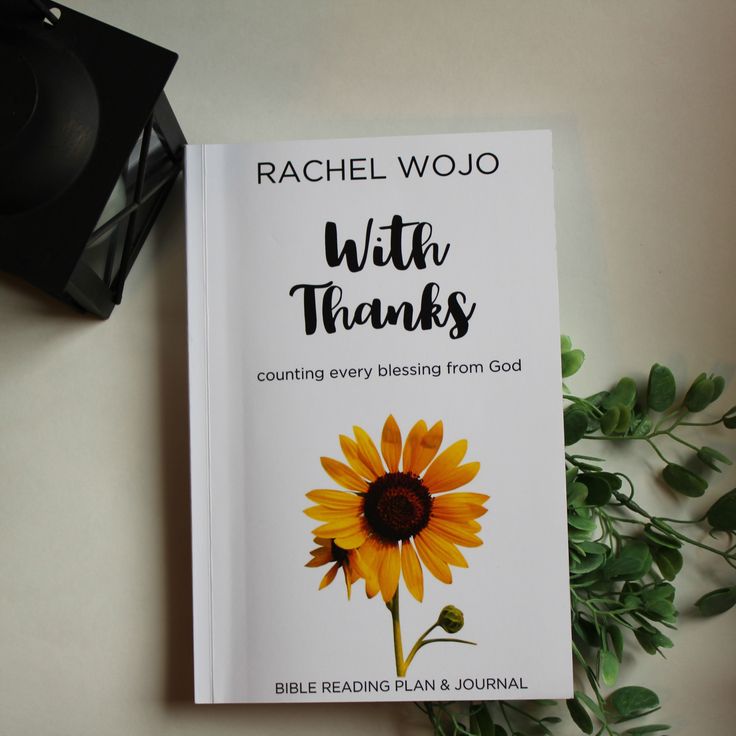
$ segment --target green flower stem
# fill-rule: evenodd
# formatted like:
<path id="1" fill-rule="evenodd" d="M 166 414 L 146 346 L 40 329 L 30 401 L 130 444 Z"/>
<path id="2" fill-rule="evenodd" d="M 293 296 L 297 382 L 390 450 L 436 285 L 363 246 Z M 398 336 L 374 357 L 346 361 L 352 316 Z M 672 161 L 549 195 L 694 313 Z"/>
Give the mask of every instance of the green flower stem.
<path id="1" fill-rule="evenodd" d="M 476 642 L 451 638 L 441 638 L 427 639 L 428 635 L 436 628 L 440 626 L 439 620 L 432 624 L 417 640 L 410 651 L 408 657 L 404 660 L 399 608 L 399 592 L 398 587 L 392 601 L 386 604 L 391 613 L 396 671 L 398 677 L 405 677 L 407 671 L 416 654 L 424 646 L 433 643 L 441 642 L 460 643 L 472 645 L 476 645 Z"/>
<path id="2" fill-rule="evenodd" d="M 424 644 L 429 642 L 425 641 L 426 637 L 439 625 L 436 622 L 426 630 L 417 640 L 410 651 L 406 661 L 405 666 L 408 670 L 408 667 L 411 663 L 414 657 L 419 650 Z"/>
<path id="3" fill-rule="evenodd" d="M 404 677 L 406 672 L 407 665 L 404 661 L 403 656 L 403 647 L 401 635 L 401 630 L 399 606 L 399 590 L 398 587 L 391 602 L 387 606 L 391 613 L 396 671 L 397 677 Z"/>

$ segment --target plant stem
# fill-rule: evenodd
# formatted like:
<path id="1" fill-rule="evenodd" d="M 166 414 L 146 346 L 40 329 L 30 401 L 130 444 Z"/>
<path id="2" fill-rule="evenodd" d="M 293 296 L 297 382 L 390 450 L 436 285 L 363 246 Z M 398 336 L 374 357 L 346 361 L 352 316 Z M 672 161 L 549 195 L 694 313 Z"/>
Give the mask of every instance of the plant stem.
<path id="1" fill-rule="evenodd" d="M 398 587 L 391 602 L 388 606 L 391 612 L 394 649 L 396 669 L 396 673 L 398 677 L 404 677 L 406 672 L 407 665 L 404 661 L 403 656 L 403 648 L 401 636 L 401 631 L 399 607 L 399 590 Z"/>

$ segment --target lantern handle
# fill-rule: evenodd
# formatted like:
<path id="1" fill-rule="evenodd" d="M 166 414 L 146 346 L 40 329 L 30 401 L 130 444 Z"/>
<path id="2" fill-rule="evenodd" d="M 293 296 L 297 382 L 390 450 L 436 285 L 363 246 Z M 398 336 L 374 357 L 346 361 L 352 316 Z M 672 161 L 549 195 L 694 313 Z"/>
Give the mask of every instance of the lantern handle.
<path id="1" fill-rule="evenodd" d="M 43 14 L 47 22 L 53 25 L 57 22 L 58 18 L 51 11 L 50 4 L 45 0 L 28 0 L 39 12 Z"/>

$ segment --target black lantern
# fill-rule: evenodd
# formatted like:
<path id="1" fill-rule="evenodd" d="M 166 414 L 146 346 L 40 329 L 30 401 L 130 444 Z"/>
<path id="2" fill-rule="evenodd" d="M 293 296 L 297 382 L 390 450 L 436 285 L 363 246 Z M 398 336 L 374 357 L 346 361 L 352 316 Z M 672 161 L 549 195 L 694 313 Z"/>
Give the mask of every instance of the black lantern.
<path id="1" fill-rule="evenodd" d="M 178 58 L 174 53 L 60 5 L 39 0 L 4 0 L 0 14 L 0 268 L 15 274 L 52 295 L 103 318 L 121 301 L 124 283 L 134 261 L 182 167 L 185 139 L 162 90 Z"/>

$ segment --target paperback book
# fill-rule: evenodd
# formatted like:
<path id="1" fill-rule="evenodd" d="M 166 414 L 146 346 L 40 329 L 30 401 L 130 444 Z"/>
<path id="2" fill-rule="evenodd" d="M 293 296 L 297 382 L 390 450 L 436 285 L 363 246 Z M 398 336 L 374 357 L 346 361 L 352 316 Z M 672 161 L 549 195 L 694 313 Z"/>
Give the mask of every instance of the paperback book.
<path id="1" fill-rule="evenodd" d="M 525 699 L 570 697 L 572 685 L 551 133 L 547 131 L 188 146 L 186 164 L 195 682 L 195 699 L 201 703 Z"/>

